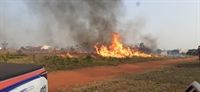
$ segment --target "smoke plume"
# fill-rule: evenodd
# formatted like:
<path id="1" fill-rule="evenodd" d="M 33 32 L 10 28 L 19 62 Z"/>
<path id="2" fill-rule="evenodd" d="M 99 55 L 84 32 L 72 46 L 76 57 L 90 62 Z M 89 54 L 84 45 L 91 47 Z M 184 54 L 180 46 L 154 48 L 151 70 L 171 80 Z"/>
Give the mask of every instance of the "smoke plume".
<path id="1" fill-rule="evenodd" d="M 1 29 L 1 41 L 5 41 L 9 42 L 9 45 L 20 46 L 24 46 L 29 45 L 33 46 L 42 45 L 50 45 L 56 47 L 66 47 L 72 44 L 78 46 L 76 45 L 83 46 L 89 50 L 94 50 L 93 46 L 98 42 L 105 45 L 109 45 L 112 38 L 111 32 L 116 32 L 120 34 L 122 42 L 127 45 L 132 45 L 138 43 L 139 39 L 143 41 L 148 45 L 149 43 L 152 48 L 157 46 L 156 39 L 149 37 L 143 36 L 141 33 L 146 23 L 145 18 L 143 17 L 137 17 L 130 20 L 132 21 L 125 21 L 125 23 L 121 22 L 121 18 L 123 21 L 123 16 L 125 9 L 121 0 L 33 0 L 23 0 L 27 8 L 25 17 L 22 15 L 18 16 L 12 15 L 14 16 L 8 15 L 13 18 L 11 18 L 6 15 L 6 10 L 3 11 L 3 15 L 2 19 L 3 23 L 3 27 Z M 19 12 L 23 12 L 23 10 Z"/>
<path id="2" fill-rule="evenodd" d="M 57 34 L 55 36 L 62 36 L 63 33 L 71 38 L 72 38 L 75 43 L 81 43 L 85 42 L 89 44 L 89 48 L 93 48 L 94 44 L 97 42 L 104 44 L 108 44 L 109 40 L 111 37 L 110 33 L 116 30 L 117 22 L 118 22 L 118 18 L 121 12 L 120 12 L 123 6 L 122 1 L 118 0 L 56 0 L 58 1 L 52 0 L 38 0 L 38 2 L 27 2 L 28 9 L 31 10 L 29 11 L 39 17 L 39 22 L 40 26 L 41 34 L 43 34 L 44 39 L 47 44 L 57 44 L 57 41 L 54 40 L 54 36 L 53 34 Z M 66 38 L 61 38 L 63 39 L 59 39 L 62 43 L 63 44 L 67 43 Z M 55 30 L 51 28 L 54 26 Z"/>
<path id="3" fill-rule="evenodd" d="M 151 34 L 147 34 L 147 35 L 142 36 L 141 40 L 142 38 L 142 40 L 150 49 L 155 51 L 157 48 L 157 38 L 153 37 Z"/>

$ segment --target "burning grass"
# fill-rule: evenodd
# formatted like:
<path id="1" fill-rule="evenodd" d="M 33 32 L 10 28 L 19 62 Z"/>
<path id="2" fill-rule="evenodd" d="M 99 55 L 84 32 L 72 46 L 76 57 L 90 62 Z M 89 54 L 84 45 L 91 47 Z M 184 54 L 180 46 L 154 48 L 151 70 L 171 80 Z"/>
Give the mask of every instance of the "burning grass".
<path id="1" fill-rule="evenodd" d="M 150 70 L 145 72 L 134 74 L 125 75 L 123 76 L 112 79 L 108 79 L 104 81 L 88 84 L 89 85 L 76 86 L 70 89 L 63 89 L 58 92 L 78 92 L 82 91 L 87 92 L 183 92 L 189 85 L 191 83 L 194 81 L 200 82 L 199 73 L 200 75 L 200 63 L 199 61 L 195 61 L 195 62 L 184 63 L 176 65 L 166 67 L 159 69 Z"/>
<path id="2" fill-rule="evenodd" d="M 58 57 L 65 58 L 73 58 L 73 56 L 71 54 L 67 53 L 64 53 L 57 55 Z"/>
<path id="3" fill-rule="evenodd" d="M 104 57 L 110 57 L 123 58 L 128 57 L 130 58 L 134 56 L 147 57 L 154 57 L 157 55 L 143 53 L 135 49 L 131 49 L 130 47 L 124 47 L 122 43 L 120 43 L 119 38 L 120 40 L 120 35 L 116 33 L 112 33 L 113 38 L 111 42 L 111 45 L 109 46 L 101 45 L 99 49 L 98 46 L 99 43 L 98 43 L 93 47 L 96 49 L 96 53 L 101 56 Z"/>
<path id="4" fill-rule="evenodd" d="M 18 54 L 11 54 L 7 53 L 6 55 L 0 55 L 0 61 L 3 62 L 21 63 L 34 64 L 43 65 L 46 69 L 48 71 L 61 71 L 78 69 L 88 67 L 100 66 L 117 65 L 125 63 L 134 63 L 138 62 L 151 61 L 164 59 L 166 58 L 156 56 L 156 55 L 151 54 L 147 54 L 143 53 L 138 50 L 123 46 L 123 44 L 119 42 L 120 35 L 116 33 L 114 33 L 112 34 L 113 38 L 111 42 L 110 46 L 101 45 L 99 49 L 98 47 L 98 43 L 93 47 L 97 50 L 93 54 L 89 53 L 77 53 L 61 52 L 49 54 L 44 54 L 33 53 L 25 54 L 21 56 L 20 56 L 19 52 Z"/>
<path id="5" fill-rule="evenodd" d="M 120 58 L 110 57 L 106 58 L 97 56 L 99 55 L 93 54 L 76 54 L 72 53 L 70 54 L 74 57 L 73 58 L 67 57 L 67 54 L 63 54 L 66 56 L 62 57 L 58 56 L 58 54 L 46 54 L 28 55 L 11 54 L 1 55 L 0 57 L 0 61 L 3 62 L 19 63 L 34 64 L 43 65 L 46 69 L 46 70 L 50 72 L 53 71 L 61 71 L 78 69 L 87 67 L 102 66 L 113 66 L 125 63 L 133 63 L 140 62 L 151 61 L 165 59 L 167 58 L 159 57 L 134 57 L 128 58 L 130 57 Z"/>

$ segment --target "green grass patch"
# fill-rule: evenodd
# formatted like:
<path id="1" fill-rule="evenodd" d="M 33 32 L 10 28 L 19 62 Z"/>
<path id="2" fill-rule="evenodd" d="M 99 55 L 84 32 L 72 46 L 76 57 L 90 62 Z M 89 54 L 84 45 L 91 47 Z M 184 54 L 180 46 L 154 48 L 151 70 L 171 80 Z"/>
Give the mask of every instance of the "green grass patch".
<path id="1" fill-rule="evenodd" d="M 87 56 L 83 57 L 73 58 L 68 58 L 64 59 L 66 58 L 52 57 L 46 57 L 42 59 L 38 60 L 36 60 L 37 65 L 38 64 L 40 64 L 44 65 L 45 68 L 49 71 L 71 70 L 83 68 L 89 67 L 100 66 L 114 66 L 125 63 L 132 63 L 148 61 L 159 60 L 164 59 L 162 58 L 140 58 L 142 57 L 128 58 L 121 59 L 115 58 L 108 58 L 96 57 Z"/>
<path id="2" fill-rule="evenodd" d="M 194 81 L 196 81 L 200 83 L 200 61 L 194 61 L 196 62 L 185 63 L 169 66 L 159 69 L 155 69 L 144 72 L 132 74 L 130 74 L 118 77 L 112 79 L 108 79 L 103 81 L 98 82 L 89 84 L 87 85 L 82 85 L 70 88 L 71 89 L 65 89 L 63 88 L 58 91 L 61 92 L 184 92 L 184 91 L 189 85 L 191 83 Z"/>
<path id="3" fill-rule="evenodd" d="M 63 58 L 51 55 L 46 56 L 44 55 L 32 55 L 14 54 L 9 54 L 9 53 L 5 55 L 0 55 L 0 62 L 20 63 L 25 64 L 32 64 L 43 65 L 48 72 L 61 71 L 72 70 L 89 67 L 102 66 L 115 66 L 120 64 L 131 63 L 141 62 L 150 61 L 161 60 L 166 59 L 168 58 L 158 57 L 150 57 L 146 58 L 142 57 L 124 58 L 115 58 L 111 57 L 109 58 L 97 57 L 93 57 L 89 55 L 87 55 L 71 58 Z"/>

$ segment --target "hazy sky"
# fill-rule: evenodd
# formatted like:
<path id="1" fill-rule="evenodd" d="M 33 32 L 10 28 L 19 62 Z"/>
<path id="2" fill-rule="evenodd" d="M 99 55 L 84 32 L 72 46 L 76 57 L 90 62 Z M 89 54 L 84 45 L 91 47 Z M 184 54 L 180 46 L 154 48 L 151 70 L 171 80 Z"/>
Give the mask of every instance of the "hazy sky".
<path id="1" fill-rule="evenodd" d="M 197 48 L 197 45 L 200 45 L 199 38 L 199 12 L 199 8 L 198 4 L 199 0 L 148 0 L 137 0 L 141 2 L 139 7 L 134 6 L 135 2 L 132 0 L 126 0 L 126 2 L 125 3 L 128 11 L 127 15 L 130 17 L 138 15 L 145 15 L 146 19 L 146 26 L 144 30 L 144 32 L 154 34 L 158 39 L 158 46 L 162 49 L 172 49 L 177 48 L 186 49 L 193 48 Z"/>
<path id="2" fill-rule="evenodd" d="M 141 32 L 145 34 L 148 34 L 157 38 L 158 48 L 165 49 L 186 49 L 197 48 L 198 45 L 200 45 L 200 40 L 199 33 L 200 35 L 199 25 L 200 27 L 199 20 L 200 22 L 199 16 L 200 18 L 199 12 L 200 12 L 199 8 L 199 4 L 200 0 L 124 0 L 124 2 L 126 9 L 126 13 L 124 18 L 125 20 L 129 20 L 133 19 L 138 16 L 142 16 L 145 20 L 145 25 Z M 34 16 L 33 14 L 30 18 L 30 13 L 27 8 L 23 1 L 19 0 L 0 0 L 1 2 L 1 27 L 5 24 L 10 24 L 11 25 L 8 29 L 6 25 L 6 28 L 2 28 L 5 29 L 10 32 L 6 32 L 10 39 L 13 39 L 13 44 L 19 44 L 20 41 L 26 42 L 25 43 L 21 45 L 34 45 L 34 43 L 31 43 L 38 37 L 29 37 L 22 35 L 27 33 L 22 31 L 23 30 L 28 30 L 26 31 L 33 34 L 37 34 L 35 32 L 29 31 L 29 30 L 38 26 L 34 21 L 36 21 Z M 0 40 L 1 42 L 5 40 L 6 40 L 5 37 L 0 36 Z M 1 33 L 6 30 L 1 29 Z M 136 4 L 137 2 L 139 2 L 137 7 Z M 28 27 L 29 28 L 25 27 L 24 26 L 28 25 Z M 21 35 L 14 35 L 20 33 Z M 15 41 L 16 38 L 19 41 Z M 29 23 L 33 23 L 34 24 L 30 24 L 30 26 Z"/>

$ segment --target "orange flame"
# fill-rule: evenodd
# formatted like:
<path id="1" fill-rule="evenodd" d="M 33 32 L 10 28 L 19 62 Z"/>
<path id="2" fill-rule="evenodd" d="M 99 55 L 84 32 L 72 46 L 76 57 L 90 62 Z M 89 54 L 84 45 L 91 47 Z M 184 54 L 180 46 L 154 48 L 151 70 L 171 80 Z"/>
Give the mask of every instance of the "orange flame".
<path id="1" fill-rule="evenodd" d="M 72 58 L 73 56 L 71 54 L 67 53 L 67 57 Z"/>
<path id="2" fill-rule="evenodd" d="M 72 58 L 73 56 L 71 54 L 67 53 L 66 54 L 62 54 L 58 55 L 59 57 L 64 58 Z"/>
<path id="3" fill-rule="evenodd" d="M 136 56 L 147 57 L 151 57 L 151 56 L 150 54 L 146 54 L 133 49 L 131 49 L 128 47 L 123 47 L 123 46 L 119 41 L 120 35 L 116 33 L 114 33 L 112 34 L 113 38 L 111 42 L 111 44 L 107 49 L 107 46 L 101 45 L 101 47 L 99 48 L 96 46 L 100 43 L 95 43 L 97 44 L 93 47 L 96 49 L 96 53 L 101 56 L 106 57 L 114 57 L 118 58 L 131 57 Z"/>

